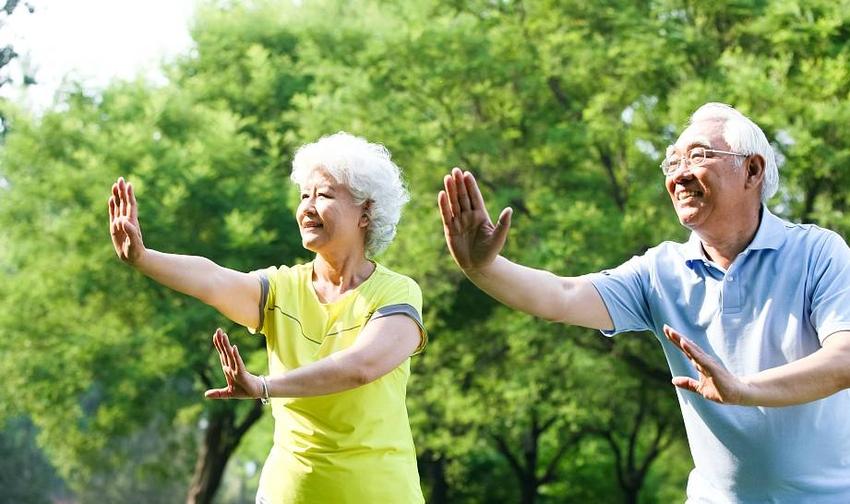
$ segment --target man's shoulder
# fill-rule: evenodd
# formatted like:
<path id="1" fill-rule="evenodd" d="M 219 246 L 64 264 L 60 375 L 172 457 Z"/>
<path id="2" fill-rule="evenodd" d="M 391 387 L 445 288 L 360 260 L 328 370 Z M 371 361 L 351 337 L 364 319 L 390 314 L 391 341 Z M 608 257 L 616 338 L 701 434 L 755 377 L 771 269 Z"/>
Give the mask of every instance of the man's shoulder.
<path id="1" fill-rule="evenodd" d="M 678 242 L 670 240 L 666 240 L 655 245 L 647 249 L 636 257 L 641 257 L 651 261 L 668 261 L 672 259 L 684 259 L 687 254 L 689 242 Z"/>
<path id="2" fill-rule="evenodd" d="M 838 233 L 830 229 L 811 223 L 794 223 L 782 220 L 786 233 L 786 240 L 797 246 L 814 247 L 821 247 L 829 245 L 837 245 L 846 244 L 846 240 Z"/>

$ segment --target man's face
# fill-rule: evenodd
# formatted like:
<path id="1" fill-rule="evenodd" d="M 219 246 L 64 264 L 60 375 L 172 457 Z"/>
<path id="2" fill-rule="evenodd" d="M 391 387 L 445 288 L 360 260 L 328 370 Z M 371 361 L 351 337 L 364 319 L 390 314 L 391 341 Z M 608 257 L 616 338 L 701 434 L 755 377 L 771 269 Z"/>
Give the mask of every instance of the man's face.
<path id="1" fill-rule="evenodd" d="M 680 164 L 679 168 L 665 178 L 665 185 L 681 224 L 693 230 L 719 231 L 726 227 L 734 228 L 736 223 L 743 217 L 753 191 L 746 192 L 746 170 L 735 166 L 736 156 L 708 153 L 700 166 Z M 674 145 L 668 149 L 667 155 L 675 154 L 680 158 L 686 158 L 691 149 L 697 147 L 727 151 L 731 151 L 730 147 L 723 138 L 723 120 L 704 120 L 692 124 L 682 133 Z"/>

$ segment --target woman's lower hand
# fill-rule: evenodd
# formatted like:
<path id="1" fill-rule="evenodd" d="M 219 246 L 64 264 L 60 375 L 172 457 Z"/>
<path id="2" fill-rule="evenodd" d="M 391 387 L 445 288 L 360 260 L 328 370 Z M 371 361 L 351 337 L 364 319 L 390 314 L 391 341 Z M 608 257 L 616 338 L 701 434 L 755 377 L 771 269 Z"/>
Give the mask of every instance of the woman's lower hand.
<path id="1" fill-rule="evenodd" d="M 263 395 L 261 378 L 248 372 L 237 347 L 230 344 L 228 337 L 222 329 L 218 328 L 213 336 L 213 343 L 219 354 L 221 365 L 227 386 L 223 388 L 213 389 L 205 391 L 205 397 L 211 399 L 250 399 L 259 398 Z"/>

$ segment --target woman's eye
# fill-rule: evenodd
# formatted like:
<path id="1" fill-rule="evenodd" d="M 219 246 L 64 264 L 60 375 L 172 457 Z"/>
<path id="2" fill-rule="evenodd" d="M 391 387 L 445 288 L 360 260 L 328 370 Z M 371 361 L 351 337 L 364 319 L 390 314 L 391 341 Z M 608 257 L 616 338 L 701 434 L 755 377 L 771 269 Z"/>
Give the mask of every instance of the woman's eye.
<path id="1" fill-rule="evenodd" d="M 302 200 L 308 198 L 308 194 L 301 193 L 301 198 Z"/>

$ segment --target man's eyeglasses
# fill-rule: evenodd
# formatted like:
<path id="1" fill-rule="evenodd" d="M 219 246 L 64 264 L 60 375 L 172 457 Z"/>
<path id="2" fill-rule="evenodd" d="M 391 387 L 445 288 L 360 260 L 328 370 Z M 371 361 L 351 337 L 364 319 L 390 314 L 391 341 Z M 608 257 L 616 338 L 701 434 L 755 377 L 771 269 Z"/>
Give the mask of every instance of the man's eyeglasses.
<path id="1" fill-rule="evenodd" d="M 694 147 L 688 151 L 684 157 L 676 153 L 670 155 L 665 158 L 660 165 L 661 169 L 665 176 L 669 176 L 676 172 L 683 161 L 686 166 L 699 166 L 703 164 L 707 157 L 713 157 L 710 155 L 720 154 L 747 157 L 747 154 L 733 152 L 714 149 L 709 149 L 702 147 Z"/>

